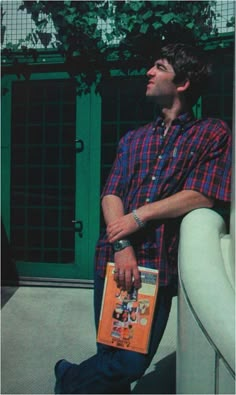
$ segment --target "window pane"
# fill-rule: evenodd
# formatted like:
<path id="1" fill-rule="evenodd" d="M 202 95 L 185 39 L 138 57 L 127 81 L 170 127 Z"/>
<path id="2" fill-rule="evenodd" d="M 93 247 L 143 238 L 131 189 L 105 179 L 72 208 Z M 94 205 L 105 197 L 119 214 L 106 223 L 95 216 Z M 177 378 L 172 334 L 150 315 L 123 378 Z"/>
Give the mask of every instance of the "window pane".
<path id="1" fill-rule="evenodd" d="M 75 136 L 75 86 L 69 81 L 56 80 L 52 81 L 43 81 L 15 82 L 13 86 L 12 117 L 12 127 L 11 210 L 11 238 L 14 256 L 17 261 L 65 263 L 74 262 L 74 244 L 75 232 L 71 222 L 75 217 L 75 148 L 74 144 Z M 23 107 L 21 100 L 22 95 L 26 99 Z M 63 115 L 61 109 L 65 109 Z"/>

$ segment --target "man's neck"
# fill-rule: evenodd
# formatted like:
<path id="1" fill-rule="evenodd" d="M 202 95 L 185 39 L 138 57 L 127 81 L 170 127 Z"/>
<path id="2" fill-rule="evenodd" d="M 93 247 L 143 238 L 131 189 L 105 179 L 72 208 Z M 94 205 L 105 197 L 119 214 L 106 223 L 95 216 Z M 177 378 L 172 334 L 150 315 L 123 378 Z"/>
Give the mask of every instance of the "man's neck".
<path id="1" fill-rule="evenodd" d="M 177 106 L 173 106 L 170 108 L 162 108 L 162 113 L 164 121 L 167 130 L 167 132 L 169 128 L 174 119 L 175 119 L 182 113 L 189 111 L 189 107 L 188 109 L 187 106 L 179 105 L 175 105 Z"/>

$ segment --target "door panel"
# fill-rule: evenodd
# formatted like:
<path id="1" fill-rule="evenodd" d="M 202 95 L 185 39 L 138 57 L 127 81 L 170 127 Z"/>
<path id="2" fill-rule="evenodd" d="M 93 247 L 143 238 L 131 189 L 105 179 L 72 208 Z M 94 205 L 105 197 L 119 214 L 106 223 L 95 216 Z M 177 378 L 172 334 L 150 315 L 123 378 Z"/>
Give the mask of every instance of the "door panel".
<path id="1" fill-rule="evenodd" d="M 14 258 L 17 264 L 18 271 L 21 276 L 57 278 L 82 279 L 89 280 L 93 278 L 93 261 L 91 253 L 94 248 L 99 229 L 100 157 L 100 149 L 99 145 L 100 135 L 100 100 L 91 94 L 84 97 L 78 97 L 76 93 L 76 82 L 69 79 L 47 79 L 43 77 L 39 80 L 35 77 L 28 81 L 16 81 L 12 83 L 11 118 L 11 162 L 10 209 L 10 240 Z M 97 115 L 97 125 L 93 127 L 93 114 Z M 4 135 L 9 131 L 5 130 Z"/>
<path id="2" fill-rule="evenodd" d="M 18 261 L 37 263 L 61 263 L 66 264 L 75 262 L 74 249 L 74 230 L 71 222 L 75 215 L 75 149 L 74 145 L 75 135 L 75 88 L 71 82 L 65 80 L 59 81 L 43 81 L 17 82 L 13 84 L 12 100 L 11 183 L 11 239 L 14 257 Z"/>

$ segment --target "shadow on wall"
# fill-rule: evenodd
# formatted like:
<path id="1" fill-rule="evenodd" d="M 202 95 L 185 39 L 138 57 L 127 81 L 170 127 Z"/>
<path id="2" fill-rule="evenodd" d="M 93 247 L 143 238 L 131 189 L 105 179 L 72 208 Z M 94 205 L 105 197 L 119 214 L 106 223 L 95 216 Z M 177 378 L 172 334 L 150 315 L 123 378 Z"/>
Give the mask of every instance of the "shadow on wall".
<path id="1" fill-rule="evenodd" d="M 137 384 L 134 388 L 132 392 L 134 394 L 176 394 L 176 353 L 174 352 L 158 362 L 155 366 L 155 371 L 147 374 L 140 379 Z"/>
<path id="2" fill-rule="evenodd" d="M 1 218 L 1 286 L 2 284 L 1 293 L 1 305 L 3 306 L 9 299 L 18 287 L 18 275 L 14 259 L 13 258 L 11 249 L 9 241 Z"/>

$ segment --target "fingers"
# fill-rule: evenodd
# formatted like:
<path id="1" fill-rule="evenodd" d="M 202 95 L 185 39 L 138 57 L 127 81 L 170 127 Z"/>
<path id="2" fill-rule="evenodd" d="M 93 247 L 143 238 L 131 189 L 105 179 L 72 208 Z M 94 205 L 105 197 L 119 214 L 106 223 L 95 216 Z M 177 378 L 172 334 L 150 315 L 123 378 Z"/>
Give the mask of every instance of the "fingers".
<path id="1" fill-rule="evenodd" d="M 136 289 L 139 289 L 141 286 L 141 278 L 138 268 L 135 268 L 133 271 L 133 284 Z"/>
<path id="2" fill-rule="evenodd" d="M 124 236 L 125 232 L 123 228 L 122 224 L 111 224 L 107 226 L 107 231 L 108 241 L 111 243 L 117 240 L 118 240 Z"/>
<path id="3" fill-rule="evenodd" d="M 137 231 L 138 230 L 138 226 L 133 217 L 130 213 L 114 221 L 107 226 L 107 231 L 108 241 L 112 243 L 120 238 L 125 237 L 130 234 Z"/>
<path id="4" fill-rule="evenodd" d="M 118 287 L 124 290 L 128 288 L 126 288 L 126 283 L 125 279 L 126 277 L 125 270 L 119 269 L 120 268 L 116 269 L 115 268 L 114 277 L 114 278 L 116 282 Z"/>
<path id="5" fill-rule="evenodd" d="M 129 291 L 132 287 L 132 275 L 130 270 L 121 271 L 120 269 L 119 274 L 119 286 L 123 289 Z"/>
<path id="6" fill-rule="evenodd" d="M 114 275 L 114 279 L 116 282 L 118 287 L 124 290 L 130 291 L 133 286 L 138 289 L 141 285 L 141 281 L 136 258 L 134 250 L 132 246 L 129 246 L 120 251 L 114 253 L 114 258 L 115 266 Z"/>
<path id="7" fill-rule="evenodd" d="M 141 287 L 141 283 L 140 276 L 138 269 L 134 270 L 123 270 L 115 269 L 114 274 L 114 279 L 116 282 L 118 287 L 124 290 L 130 291 L 133 286 L 137 289 L 139 289 Z"/>
<path id="8" fill-rule="evenodd" d="M 108 241 L 111 243 L 112 243 L 120 239 L 124 236 L 123 230 L 121 229 L 116 229 L 118 230 L 113 230 L 109 232 L 107 232 L 108 237 Z"/>
<path id="9" fill-rule="evenodd" d="M 110 236 L 114 235 L 118 233 L 123 230 L 122 227 L 123 226 L 119 223 L 110 223 L 112 224 L 108 224 L 107 229 L 107 234 Z"/>
<path id="10" fill-rule="evenodd" d="M 118 287 L 119 279 L 119 270 L 115 269 L 114 272 L 114 279 L 116 282 Z"/>

